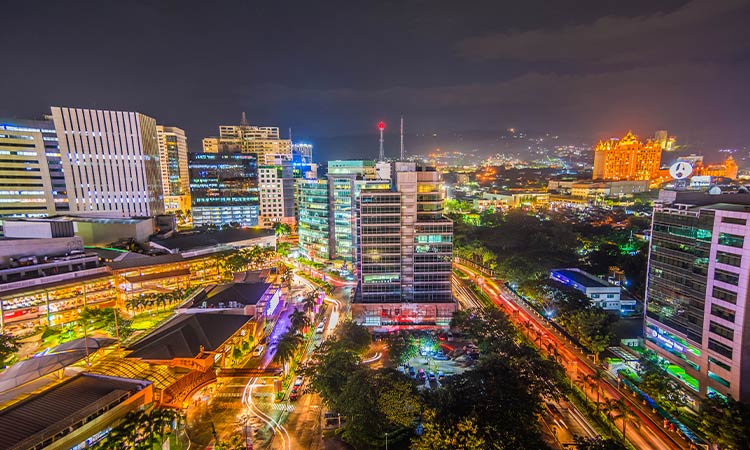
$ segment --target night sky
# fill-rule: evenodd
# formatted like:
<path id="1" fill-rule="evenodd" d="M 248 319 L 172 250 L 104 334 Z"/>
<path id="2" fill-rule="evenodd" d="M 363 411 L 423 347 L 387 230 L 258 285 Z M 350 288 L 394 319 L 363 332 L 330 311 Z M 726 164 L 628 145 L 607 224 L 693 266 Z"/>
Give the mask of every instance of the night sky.
<path id="1" fill-rule="evenodd" d="M 155 117 L 159 123 L 185 128 L 191 151 L 199 151 L 201 138 L 218 133 L 219 124 L 235 124 L 244 110 L 253 124 L 278 126 L 316 144 L 317 158 L 357 157 L 378 152 L 375 124 L 382 118 L 388 123 L 387 150 L 396 154 L 398 116 L 403 114 L 407 122 L 407 148 L 444 145 L 461 151 L 476 148 L 472 136 L 497 136 L 508 127 L 557 134 L 587 143 L 633 130 L 646 136 L 663 127 L 700 151 L 748 145 L 750 136 L 750 0 L 623 0 L 355 1 L 90 1 L 2 1 L 0 69 L 0 117 L 32 117 L 49 112 L 50 105 L 136 110 Z M 413 136 L 438 134 L 432 144 Z"/>

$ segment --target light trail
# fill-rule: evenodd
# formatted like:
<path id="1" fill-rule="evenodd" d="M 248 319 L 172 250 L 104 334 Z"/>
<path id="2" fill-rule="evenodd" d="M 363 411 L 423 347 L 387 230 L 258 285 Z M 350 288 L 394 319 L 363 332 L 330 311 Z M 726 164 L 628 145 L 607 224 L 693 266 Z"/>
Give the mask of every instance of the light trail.
<path id="1" fill-rule="evenodd" d="M 553 343 L 566 363 L 565 368 L 568 373 L 569 378 L 574 379 L 579 373 L 592 374 L 598 369 L 579 348 L 557 329 L 548 323 L 545 319 L 523 302 L 515 302 L 512 295 L 489 278 L 476 274 L 474 270 L 463 265 L 454 262 L 454 267 L 464 273 L 468 274 L 494 302 L 499 307 L 506 311 L 510 319 L 516 323 L 522 333 L 536 333 L 541 341 Z M 676 437 L 663 430 L 659 424 L 629 395 L 619 390 L 608 375 L 601 384 L 607 394 L 604 398 L 625 399 L 631 411 L 637 415 L 640 420 L 641 426 L 637 427 L 632 423 L 627 428 L 627 439 L 638 448 L 661 449 L 688 449 L 689 443 L 681 441 Z M 523 330 L 523 324 L 529 324 L 529 330 Z"/>

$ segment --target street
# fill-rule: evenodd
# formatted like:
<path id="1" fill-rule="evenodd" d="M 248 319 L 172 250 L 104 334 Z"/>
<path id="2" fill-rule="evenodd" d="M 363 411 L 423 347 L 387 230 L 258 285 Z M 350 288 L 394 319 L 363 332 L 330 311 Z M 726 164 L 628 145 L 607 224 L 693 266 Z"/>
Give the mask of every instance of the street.
<path id="1" fill-rule="evenodd" d="M 594 374 L 598 368 L 585 354 L 541 316 L 521 302 L 516 302 L 513 294 L 490 279 L 485 278 L 475 270 L 455 262 L 453 267 L 470 276 L 496 304 L 507 312 L 512 321 L 519 325 L 519 329 L 524 329 L 525 324 L 531 324 L 530 333 L 536 333 L 540 338 L 540 348 L 554 348 L 561 357 L 561 361 L 569 378 L 575 381 L 579 376 Z M 636 448 L 651 449 L 689 449 L 690 443 L 673 432 L 669 432 L 662 427 L 660 417 L 642 407 L 633 397 L 617 388 L 617 381 L 605 374 L 604 382 L 599 382 L 603 389 L 600 399 L 624 399 L 632 412 L 638 417 L 637 421 L 628 421 L 626 427 L 626 437 Z M 591 390 L 581 389 L 593 402 L 597 397 Z M 623 418 L 614 421 L 621 430 Z"/>

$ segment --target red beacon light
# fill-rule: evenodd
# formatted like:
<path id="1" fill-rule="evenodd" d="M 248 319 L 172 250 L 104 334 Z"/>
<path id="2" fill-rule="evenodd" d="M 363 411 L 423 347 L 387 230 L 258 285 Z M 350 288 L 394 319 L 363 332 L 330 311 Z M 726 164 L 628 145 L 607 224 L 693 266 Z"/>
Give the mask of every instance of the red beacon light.
<path id="1" fill-rule="evenodd" d="M 385 123 L 382 121 L 381 120 L 378 124 L 378 128 L 381 132 L 382 131 L 385 129 Z"/>

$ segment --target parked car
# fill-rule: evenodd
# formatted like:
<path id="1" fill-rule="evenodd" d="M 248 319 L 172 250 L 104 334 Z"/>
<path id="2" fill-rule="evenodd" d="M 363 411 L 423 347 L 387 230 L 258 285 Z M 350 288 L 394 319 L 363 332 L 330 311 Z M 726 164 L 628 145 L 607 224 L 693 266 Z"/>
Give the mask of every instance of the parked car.
<path id="1" fill-rule="evenodd" d="M 444 372 L 440 371 L 439 371 L 437 375 L 437 378 L 439 382 L 443 382 L 445 380 L 445 376 Z"/>
<path id="2" fill-rule="evenodd" d="M 430 381 L 435 381 L 436 379 L 436 374 L 434 372 L 430 371 L 429 373 L 428 371 L 428 377 Z"/>
<path id="3" fill-rule="evenodd" d="M 324 328 L 324 322 L 322 322 L 317 326 L 316 330 L 316 334 L 323 334 Z"/>
<path id="4" fill-rule="evenodd" d="M 298 375 L 293 385 L 297 387 L 300 386 L 304 383 L 304 379 L 302 375 Z"/>
<path id="5" fill-rule="evenodd" d="M 265 347 L 261 344 L 256 347 L 253 352 L 253 356 L 258 357 L 260 357 L 262 354 Z"/>
<path id="6" fill-rule="evenodd" d="M 293 391 L 289 394 L 289 400 L 292 401 L 296 401 L 299 397 L 299 392 L 295 390 L 291 390 Z"/>
<path id="7" fill-rule="evenodd" d="M 435 353 L 434 358 L 436 360 L 447 360 L 450 358 L 441 350 L 439 350 Z"/>
<path id="8" fill-rule="evenodd" d="M 414 367 L 409 367 L 408 369 L 408 373 L 411 378 L 416 379 L 416 371 Z"/>

